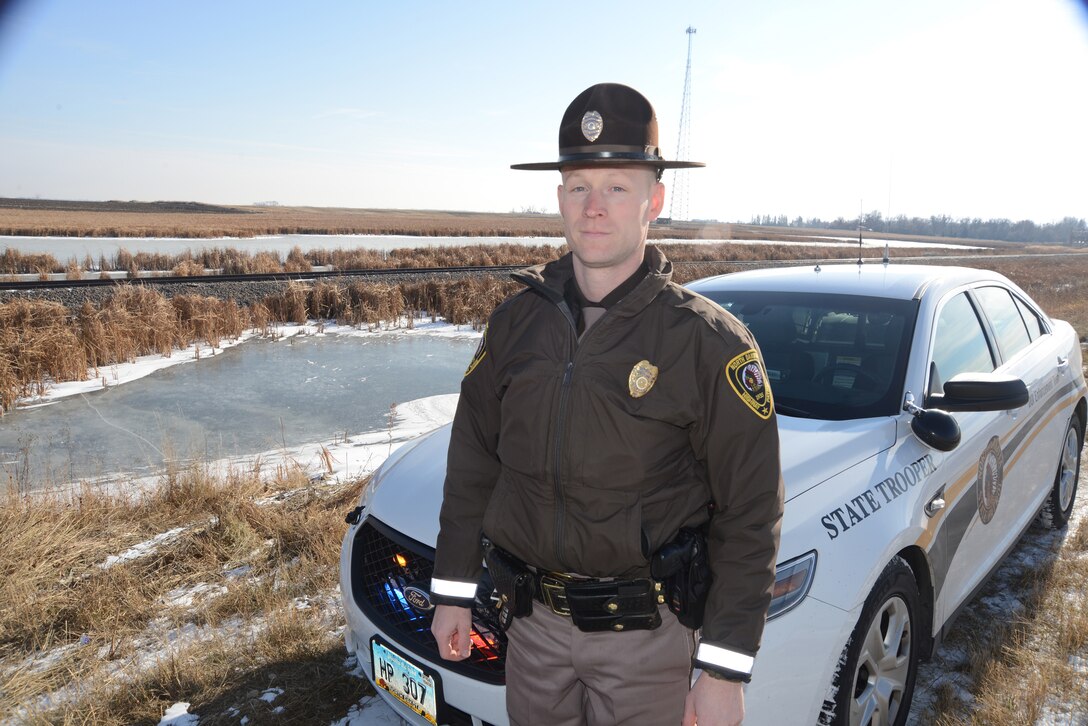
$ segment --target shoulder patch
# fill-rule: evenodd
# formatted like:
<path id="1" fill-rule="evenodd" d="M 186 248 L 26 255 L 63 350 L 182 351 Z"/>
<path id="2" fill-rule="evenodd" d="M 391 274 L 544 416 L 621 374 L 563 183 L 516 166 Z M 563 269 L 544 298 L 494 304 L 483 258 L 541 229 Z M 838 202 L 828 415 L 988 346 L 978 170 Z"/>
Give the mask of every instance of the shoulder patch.
<path id="1" fill-rule="evenodd" d="M 773 400 L 771 390 L 767 384 L 767 376 L 757 352 L 753 349 L 749 349 L 728 362 L 724 368 L 730 385 L 741 401 L 762 419 L 769 419 L 773 410 Z"/>
<path id="2" fill-rule="evenodd" d="M 470 363 L 464 374 L 464 378 L 470 375 L 473 371 L 486 356 L 487 348 L 486 344 L 488 328 L 485 326 L 481 336 L 481 339 Z"/>

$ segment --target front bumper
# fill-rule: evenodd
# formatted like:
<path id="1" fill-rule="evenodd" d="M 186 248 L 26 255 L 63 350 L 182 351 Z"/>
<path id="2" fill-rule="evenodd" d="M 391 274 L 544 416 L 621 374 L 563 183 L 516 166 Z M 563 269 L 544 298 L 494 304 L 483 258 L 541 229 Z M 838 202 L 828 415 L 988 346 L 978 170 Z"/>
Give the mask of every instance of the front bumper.
<path id="1" fill-rule="evenodd" d="M 412 654 L 407 654 L 414 662 L 421 663 L 437 672 L 442 680 L 445 704 L 463 714 L 462 723 L 470 723 L 474 726 L 489 724 L 496 726 L 509 726 L 505 705 L 505 690 L 503 686 L 488 685 L 444 669 L 439 665 L 423 660 Z M 375 691 L 398 716 L 413 726 L 430 726 L 428 722 L 408 708 L 397 699 L 375 684 L 370 645 L 371 636 L 382 634 L 357 608 L 352 615 L 350 605 L 346 607 L 348 614 L 348 626 L 345 637 L 347 650 L 355 654 L 362 669 Z"/>
<path id="2" fill-rule="evenodd" d="M 450 670 L 438 659 L 425 658 L 399 644 L 393 633 L 386 632 L 361 609 L 355 600 L 351 580 L 351 565 L 352 547 L 359 529 L 365 522 L 365 518 L 360 525 L 348 528 L 341 551 L 340 574 L 341 597 L 347 625 L 345 643 L 348 651 L 356 655 L 358 663 L 379 696 L 403 719 L 414 726 L 428 726 L 428 722 L 375 683 L 370 639 L 376 635 L 396 651 L 411 661 L 427 668 L 437 674 L 441 682 L 443 701 L 439 708 L 440 722 L 456 726 L 509 726 L 505 705 L 505 688 L 501 685 L 490 684 Z"/>
<path id="3" fill-rule="evenodd" d="M 851 613 L 817 600 L 810 595 L 794 609 L 767 624 L 750 683 L 745 690 L 746 715 L 744 722 L 746 726 L 780 726 L 785 723 L 806 726 L 816 724 L 834 674 L 858 613 Z"/>

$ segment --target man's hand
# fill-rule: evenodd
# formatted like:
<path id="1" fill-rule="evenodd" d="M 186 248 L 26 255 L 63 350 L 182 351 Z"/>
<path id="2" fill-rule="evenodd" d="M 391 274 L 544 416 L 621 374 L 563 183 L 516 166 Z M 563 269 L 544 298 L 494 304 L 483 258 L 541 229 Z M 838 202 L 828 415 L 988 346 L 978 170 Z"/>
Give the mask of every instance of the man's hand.
<path id="1" fill-rule="evenodd" d="M 682 726 L 740 726 L 744 717 L 744 696 L 742 683 L 717 679 L 709 676 L 704 672 L 699 677 L 687 696 Z"/>
<path id="2" fill-rule="evenodd" d="M 441 658 L 448 660 L 464 660 L 469 656 L 471 649 L 470 631 L 471 627 L 471 608 L 437 604 L 431 627 L 431 631 L 437 642 Z"/>

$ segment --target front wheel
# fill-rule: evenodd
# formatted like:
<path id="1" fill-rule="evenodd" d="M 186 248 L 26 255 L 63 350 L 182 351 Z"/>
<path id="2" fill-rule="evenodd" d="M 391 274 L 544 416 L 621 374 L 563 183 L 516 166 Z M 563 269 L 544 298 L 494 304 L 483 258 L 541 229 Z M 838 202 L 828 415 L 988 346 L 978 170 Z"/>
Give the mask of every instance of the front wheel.
<path id="1" fill-rule="evenodd" d="M 1071 515 L 1078 486 L 1081 447 L 1082 443 L 1082 423 L 1076 413 L 1069 421 L 1060 456 L 1054 483 L 1041 512 L 1043 525 L 1055 529 L 1060 529 L 1066 526 Z"/>
<path id="2" fill-rule="evenodd" d="M 833 680 L 833 693 L 825 707 L 826 723 L 836 726 L 903 726 L 909 713 L 917 669 L 920 637 L 920 598 L 913 572 L 902 557 L 894 557 L 878 578 L 848 642 Z"/>

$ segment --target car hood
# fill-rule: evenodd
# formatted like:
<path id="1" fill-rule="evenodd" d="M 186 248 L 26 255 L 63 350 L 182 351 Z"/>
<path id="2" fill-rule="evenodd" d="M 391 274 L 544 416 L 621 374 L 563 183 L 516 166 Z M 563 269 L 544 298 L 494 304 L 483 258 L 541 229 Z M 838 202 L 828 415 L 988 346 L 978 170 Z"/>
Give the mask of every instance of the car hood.
<path id="1" fill-rule="evenodd" d="M 787 501 L 894 444 L 897 424 L 893 418 L 879 418 L 854 421 L 825 421 L 780 416 L 778 420 L 781 443 L 781 457 Z M 381 469 L 367 512 L 396 530 L 428 546 L 434 547 L 439 526 L 439 515 L 451 425 L 447 424 L 424 436 L 405 455 Z"/>
<path id="2" fill-rule="evenodd" d="M 830 421 L 779 416 L 780 454 L 787 501 L 820 484 L 866 459 L 894 445 L 896 437 L 896 419 L 888 417 L 862 419 L 851 421 Z"/>
<path id="3" fill-rule="evenodd" d="M 374 489 L 368 505 L 368 514 L 377 518 L 394 529 L 430 547 L 434 547 L 437 537 L 448 446 L 452 424 L 447 424 L 421 437 L 407 454 L 381 469 L 373 483 Z"/>

